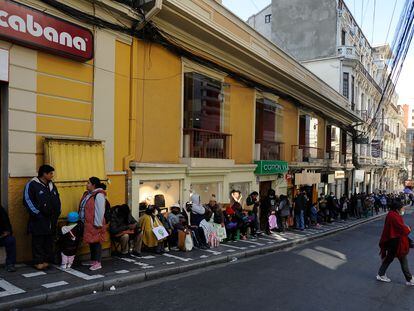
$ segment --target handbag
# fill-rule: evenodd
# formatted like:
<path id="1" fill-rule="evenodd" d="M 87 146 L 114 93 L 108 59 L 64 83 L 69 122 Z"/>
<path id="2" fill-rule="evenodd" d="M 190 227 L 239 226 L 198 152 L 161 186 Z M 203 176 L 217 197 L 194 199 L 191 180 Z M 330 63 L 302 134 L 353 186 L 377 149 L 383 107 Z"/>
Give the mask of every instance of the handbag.
<path id="1" fill-rule="evenodd" d="M 185 238 L 184 247 L 183 251 L 189 252 L 190 251 L 193 249 L 194 245 L 191 233 L 186 233 Z"/>
<path id="2" fill-rule="evenodd" d="M 154 227 L 154 223 L 152 219 L 151 220 L 152 230 L 154 234 L 158 241 L 162 240 L 168 237 L 169 235 L 168 231 L 161 225 L 156 226 L 158 227 Z"/>
<path id="3" fill-rule="evenodd" d="M 277 224 L 277 220 L 276 215 L 270 215 L 268 219 L 269 227 L 270 230 L 278 228 Z"/>
<path id="4" fill-rule="evenodd" d="M 215 248 L 219 246 L 220 242 L 218 238 L 216 233 L 214 232 L 212 232 L 209 236 L 208 243 L 211 248 Z"/>
<path id="5" fill-rule="evenodd" d="M 226 224 L 226 228 L 229 230 L 231 230 L 236 229 L 238 224 L 236 223 L 238 222 L 230 222 Z"/>

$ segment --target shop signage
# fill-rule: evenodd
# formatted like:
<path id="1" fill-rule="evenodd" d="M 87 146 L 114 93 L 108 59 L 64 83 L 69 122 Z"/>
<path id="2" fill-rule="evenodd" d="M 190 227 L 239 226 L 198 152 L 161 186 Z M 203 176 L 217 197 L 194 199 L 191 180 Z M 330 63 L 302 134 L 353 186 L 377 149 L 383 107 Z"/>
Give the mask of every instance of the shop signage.
<path id="1" fill-rule="evenodd" d="M 260 175 L 266 175 L 283 174 L 287 172 L 288 172 L 288 163 L 284 161 L 255 161 L 255 164 L 257 164 L 257 167 L 255 171 L 255 174 Z"/>
<path id="2" fill-rule="evenodd" d="M 40 11 L 12 1 L 4 0 L 0 0 L 0 37 L 10 41 L 30 47 L 47 51 L 56 54 L 84 61 L 93 58 L 93 35 L 89 30 Z"/>
<path id="3" fill-rule="evenodd" d="M 321 181 L 321 174 L 319 173 L 312 173 L 304 171 L 305 172 L 295 174 L 295 185 L 308 185 L 319 184 Z"/>
<path id="4" fill-rule="evenodd" d="M 328 184 L 332 184 L 335 183 L 335 174 L 329 174 L 328 177 Z"/>
<path id="5" fill-rule="evenodd" d="M 365 175 L 365 171 L 363 170 L 355 170 L 354 175 L 354 182 L 359 183 L 359 182 L 363 182 L 364 180 Z"/>
<path id="6" fill-rule="evenodd" d="M 0 49 L 0 81 L 4 82 L 8 82 L 9 80 L 9 51 L 7 50 Z"/>
<path id="7" fill-rule="evenodd" d="M 343 171 L 335 171 L 335 175 L 334 173 L 335 179 L 344 179 L 345 177 L 345 172 Z"/>

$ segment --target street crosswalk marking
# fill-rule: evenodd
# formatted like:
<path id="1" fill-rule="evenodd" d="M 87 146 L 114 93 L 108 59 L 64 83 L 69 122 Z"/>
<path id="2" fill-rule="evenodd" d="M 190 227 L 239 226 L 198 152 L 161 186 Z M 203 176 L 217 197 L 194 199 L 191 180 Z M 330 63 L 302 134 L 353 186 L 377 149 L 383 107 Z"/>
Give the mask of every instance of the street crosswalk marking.
<path id="1" fill-rule="evenodd" d="M 7 280 L 0 279 L 0 288 L 1 288 L 5 291 L 0 291 L 0 298 L 8 296 L 13 295 L 24 293 L 25 293 L 25 290 L 21 289 L 6 281 Z"/>
<path id="2" fill-rule="evenodd" d="M 50 283 L 44 284 L 42 284 L 42 287 L 47 288 L 52 288 L 62 286 L 70 284 L 64 281 L 59 281 L 57 282 Z"/>
<path id="3" fill-rule="evenodd" d="M 245 247 L 240 247 L 232 245 L 224 244 L 222 244 L 222 246 L 230 248 L 239 249 L 244 250 L 248 248 Z"/>
<path id="4" fill-rule="evenodd" d="M 117 274 L 125 274 L 131 272 L 128 270 L 119 270 L 114 272 Z"/>
<path id="5" fill-rule="evenodd" d="M 186 262 L 194 260 L 191 258 L 184 258 L 170 254 L 165 253 L 161 255 L 163 255 L 163 256 L 176 259 L 182 261 Z"/>
<path id="6" fill-rule="evenodd" d="M 26 278 L 30 278 L 43 275 L 46 275 L 46 273 L 42 271 L 38 271 L 38 272 L 23 274 L 21 275 Z"/>
<path id="7" fill-rule="evenodd" d="M 59 266 L 54 266 L 59 270 L 85 280 L 92 280 L 104 277 L 104 276 L 99 274 L 93 275 L 89 275 L 80 271 L 76 270 L 72 268 L 64 269 Z"/>

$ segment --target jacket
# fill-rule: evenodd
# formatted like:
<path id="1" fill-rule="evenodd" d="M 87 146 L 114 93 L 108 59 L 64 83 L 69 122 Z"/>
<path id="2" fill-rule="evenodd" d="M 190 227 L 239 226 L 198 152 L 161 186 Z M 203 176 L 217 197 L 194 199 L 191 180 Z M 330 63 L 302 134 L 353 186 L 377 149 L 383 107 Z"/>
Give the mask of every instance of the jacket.
<path id="1" fill-rule="evenodd" d="M 396 256 L 398 258 L 402 258 L 409 253 L 409 243 L 408 236 L 411 230 L 404 222 L 402 216 L 396 211 L 390 211 L 387 215 L 384 226 L 379 245 L 381 250 L 380 253 L 382 258 L 385 258 L 388 248 L 389 242 L 392 240 L 397 239 L 398 241 Z"/>
<path id="2" fill-rule="evenodd" d="M 59 236 L 58 245 L 62 253 L 67 256 L 75 256 L 82 237 L 82 223 L 79 221 L 78 223 L 70 224 L 66 225 L 61 228 Z"/>
<path id="3" fill-rule="evenodd" d="M 11 235 L 12 233 L 12 228 L 8 215 L 6 211 L 3 207 L 0 206 L 0 235 L 1 235 L 5 232 L 10 232 Z"/>
<path id="4" fill-rule="evenodd" d="M 110 232 L 113 236 L 114 235 L 121 233 L 121 232 L 130 230 L 129 225 L 137 224 L 137 223 L 136 219 L 132 216 L 131 212 L 129 212 L 126 218 L 120 213 L 119 214 L 119 209 L 118 207 L 114 207 L 111 214 L 110 228 Z"/>
<path id="5" fill-rule="evenodd" d="M 106 198 L 106 193 L 101 189 L 96 189 L 93 193 L 85 192 L 81 200 L 79 211 L 80 216 L 81 214 L 81 219 L 84 223 L 84 228 L 83 241 L 88 244 L 95 243 L 100 243 L 106 241 L 106 224 L 104 216 L 105 206 L 105 199 L 99 204 L 104 206 L 97 206 L 95 202 L 99 194 L 103 194 Z"/>
<path id="6" fill-rule="evenodd" d="M 51 182 L 47 185 L 41 182 L 39 178 L 35 177 L 25 185 L 23 196 L 23 203 L 29 213 L 28 232 L 34 235 L 56 235 L 57 222 L 61 212 L 61 203 L 58 191 L 55 185 Z"/>
<path id="7" fill-rule="evenodd" d="M 307 203 L 307 199 L 306 198 L 303 194 L 299 194 L 296 198 L 295 201 L 295 205 L 294 209 L 296 213 L 300 212 L 301 211 L 305 211 Z"/>

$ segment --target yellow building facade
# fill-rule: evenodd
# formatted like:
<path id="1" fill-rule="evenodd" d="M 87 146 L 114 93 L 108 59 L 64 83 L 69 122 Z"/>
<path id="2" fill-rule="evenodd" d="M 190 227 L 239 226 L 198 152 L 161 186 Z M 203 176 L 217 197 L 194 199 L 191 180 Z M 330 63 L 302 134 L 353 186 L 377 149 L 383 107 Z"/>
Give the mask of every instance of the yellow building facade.
<path id="1" fill-rule="evenodd" d="M 163 1 L 163 8 L 153 19 L 153 25 L 167 35 L 176 34 L 176 43 L 181 49 L 173 49 L 163 42 L 135 37 L 117 31 L 99 28 L 79 21 L 54 8 L 40 6 L 36 8 L 90 30 L 94 41 L 93 59 L 84 61 L 10 42 L 0 37 L 0 49 L 8 52 L 9 79 L 0 84 L 1 99 L 2 175 L 1 201 L 7 208 L 17 240 L 19 260 L 30 260 L 30 239 L 26 232 L 28 215 L 21 202 L 24 184 L 33 177 L 41 164 L 48 163 L 56 168 L 56 183 L 62 198 L 62 218 L 71 210 L 76 210 L 88 177 L 95 175 L 108 182 L 108 198 L 112 205 L 129 203 L 135 217 L 139 217 L 139 203 L 146 200 L 153 201 L 156 195 L 163 195 L 167 206 L 179 202 L 183 205 L 194 191 L 199 193 L 205 204 L 213 194 L 222 203 L 228 203 L 230 190 L 240 190 L 245 197 L 252 191 L 259 191 L 262 183 L 267 183 L 279 193 L 286 193 L 289 186 L 286 170 L 268 175 L 257 174 L 257 161 L 264 160 L 256 129 L 258 102 L 269 101 L 276 112 L 278 138 L 271 142 L 270 146 L 284 146 L 267 160 L 292 162 L 296 156 L 295 146 L 300 145 L 299 122 L 305 105 L 319 121 L 317 148 L 325 148 L 326 124 L 334 121 L 345 127 L 356 117 L 345 113 L 344 99 L 279 49 L 256 33 L 214 0 Z M 125 6 L 117 4 L 110 16 L 106 10 L 95 13 L 106 20 L 131 25 L 139 18 Z M 67 4 L 92 14 L 92 5 L 73 0 Z M 194 27 L 188 27 L 190 20 Z"/>

